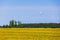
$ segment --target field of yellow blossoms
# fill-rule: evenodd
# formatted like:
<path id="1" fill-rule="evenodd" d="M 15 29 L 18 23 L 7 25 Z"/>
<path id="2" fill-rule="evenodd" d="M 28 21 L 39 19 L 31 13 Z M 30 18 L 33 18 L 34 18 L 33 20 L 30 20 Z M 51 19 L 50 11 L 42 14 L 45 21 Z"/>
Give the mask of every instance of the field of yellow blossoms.
<path id="1" fill-rule="evenodd" d="M 60 28 L 0 28 L 0 40 L 60 40 Z"/>

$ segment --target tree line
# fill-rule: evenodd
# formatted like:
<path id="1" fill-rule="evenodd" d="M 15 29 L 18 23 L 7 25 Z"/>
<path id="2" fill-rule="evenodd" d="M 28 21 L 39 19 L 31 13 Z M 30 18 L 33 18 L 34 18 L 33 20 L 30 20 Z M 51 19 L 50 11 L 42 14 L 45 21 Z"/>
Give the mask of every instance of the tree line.
<path id="1" fill-rule="evenodd" d="M 0 28 L 60 28 L 60 23 L 34 23 L 26 24 L 22 24 L 20 21 L 10 20 L 9 25 L 6 25 L 0 26 Z"/>
<path id="2" fill-rule="evenodd" d="M 2 28 L 13 28 L 18 27 L 16 28 L 21 27 L 22 27 L 22 23 L 20 21 L 10 20 L 9 25 L 6 25 L 0 26 Z"/>

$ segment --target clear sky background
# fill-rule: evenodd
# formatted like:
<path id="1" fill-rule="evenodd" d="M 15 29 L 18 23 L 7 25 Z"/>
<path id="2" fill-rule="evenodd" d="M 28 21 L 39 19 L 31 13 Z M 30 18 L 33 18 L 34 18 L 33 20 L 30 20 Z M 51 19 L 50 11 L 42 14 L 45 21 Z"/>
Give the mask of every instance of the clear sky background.
<path id="1" fill-rule="evenodd" d="M 0 25 L 6 24 L 10 23 L 8 22 L 13 19 L 17 21 L 21 21 L 23 23 L 59 23 L 60 21 L 60 0 L 0 0 Z"/>

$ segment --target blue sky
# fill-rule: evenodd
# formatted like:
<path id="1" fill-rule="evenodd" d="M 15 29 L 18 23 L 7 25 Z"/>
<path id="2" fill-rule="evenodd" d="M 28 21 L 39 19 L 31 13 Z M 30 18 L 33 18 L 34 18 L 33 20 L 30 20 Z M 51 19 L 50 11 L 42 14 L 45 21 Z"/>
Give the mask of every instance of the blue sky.
<path id="1" fill-rule="evenodd" d="M 59 23 L 60 21 L 60 17 L 59 19 L 60 15 L 60 0 L 0 0 L 0 25 L 6 24 L 10 23 L 8 22 L 13 19 L 17 21 L 21 21 L 23 23 Z"/>

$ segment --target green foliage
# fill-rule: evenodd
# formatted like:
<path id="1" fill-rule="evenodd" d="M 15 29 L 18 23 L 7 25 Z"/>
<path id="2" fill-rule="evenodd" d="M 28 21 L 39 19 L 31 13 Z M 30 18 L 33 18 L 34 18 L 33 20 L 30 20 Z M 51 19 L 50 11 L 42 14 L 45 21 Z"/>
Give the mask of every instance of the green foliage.
<path id="1" fill-rule="evenodd" d="M 9 25 L 6 25 L 0 26 L 0 28 L 60 28 L 60 23 L 39 23 L 27 24 L 23 24 L 19 21 L 10 20 Z"/>
<path id="2" fill-rule="evenodd" d="M 14 20 L 10 20 L 10 24 L 9 25 L 10 27 L 14 27 L 15 25 L 15 21 Z"/>
<path id="3" fill-rule="evenodd" d="M 10 22 L 9 27 L 14 28 L 22 27 L 21 22 L 19 21 L 10 20 Z"/>
<path id="4" fill-rule="evenodd" d="M 23 27 L 21 22 L 19 20 L 18 22 L 18 27 L 22 28 Z"/>
<path id="5" fill-rule="evenodd" d="M 15 21 L 14 27 L 17 27 L 17 21 Z"/>

